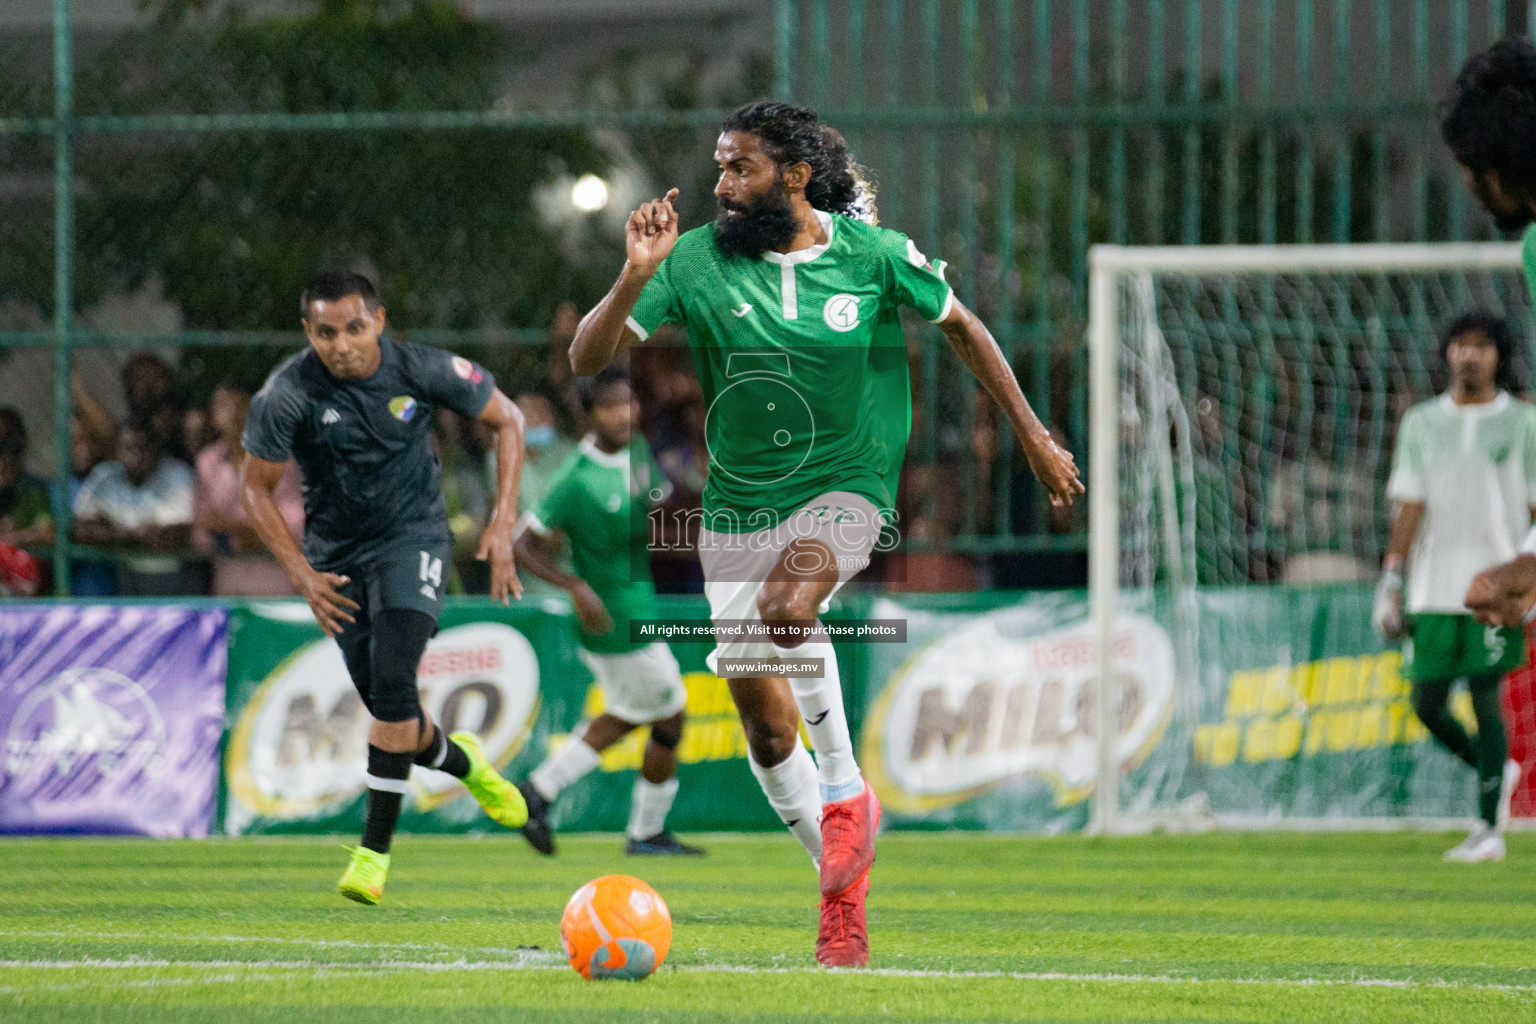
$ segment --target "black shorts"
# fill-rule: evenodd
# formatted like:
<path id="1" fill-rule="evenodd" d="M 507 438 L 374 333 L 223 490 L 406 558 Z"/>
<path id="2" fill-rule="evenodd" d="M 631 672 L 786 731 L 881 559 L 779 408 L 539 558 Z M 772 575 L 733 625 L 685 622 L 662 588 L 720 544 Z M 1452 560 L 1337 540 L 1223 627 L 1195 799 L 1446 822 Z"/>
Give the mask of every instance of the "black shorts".
<path id="1" fill-rule="evenodd" d="M 389 672 L 379 661 L 375 624 L 382 611 L 406 610 L 424 613 L 435 623 L 442 611 L 446 574 L 451 571 L 451 541 L 432 542 L 407 542 L 392 546 L 375 558 L 365 572 L 338 571 L 350 578 L 340 592 L 359 604 L 354 623 L 343 623 L 344 629 L 336 638 L 355 686 L 369 712 L 382 721 L 400 721 L 415 717 L 409 710 L 418 706 L 414 669 L 424 651 L 425 639 L 421 642 L 422 649 L 398 653 L 398 660 L 407 664 Z"/>

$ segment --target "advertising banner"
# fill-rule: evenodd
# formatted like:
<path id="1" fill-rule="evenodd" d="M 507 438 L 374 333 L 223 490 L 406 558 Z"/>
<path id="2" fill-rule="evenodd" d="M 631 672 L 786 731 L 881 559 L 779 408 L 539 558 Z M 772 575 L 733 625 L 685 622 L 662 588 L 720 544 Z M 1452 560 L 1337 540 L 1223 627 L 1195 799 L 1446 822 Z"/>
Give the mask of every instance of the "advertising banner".
<path id="1" fill-rule="evenodd" d="M 268 602 L 232 611 L 224 827 L 229 833 L 355 831 L 364 818 L 367 716 L 333 641 L 324 637 L 303 602 Z M 488 601 L 450 601 L 419 670 L 424 708 L 450 732 L 464 728 L 479 735 L 487 754 L 509 778 L 522 779 L 585 718 L 602 712 L 604 701 L 576 647 L 573 619 L 564 603 L 554 601 L 504 609 Z M 745 740 L 727 685 L 703 668 L 704 644 L 674 644 L 688 694 L 688 724 L 678 752 L 680 788 L 668 825 L 683 830 L 782 827 L 762 796 L 747 764 Z M 631 791 L 648 732 L 642 727 L 606 751 L 598 769 L 563 792 L 556 810 L 561 829 L 619 831 L 627 824 Z M 479 831 L 495 829 L 463 787 L 442 773 L 416 768 L 400 826 L 405 831 Z M 663 600 L 666 615 L 708 614 L 701 597 Z"/>
<path id="2" fill-rule="evenodd" d="M 304 602 L 255 603 L 232 611 L 228 687 L 230 733 L 226 751 L 224 827 L 227 832 L 354 831 L 363 819 L 369 716 L 353 685 L 334 640 L 324 637 Z M 487 602 L 462 602 L 446 608 L 418 671 L 423 708 L 448 731 L 467 730 L 477 734 L 489 759 L 513 775 L 535 765 L 549 717 L 566 718 L 579 708 L 584 692 L 569 681 L 586 672 L 574 655 L 565 621 L 536 607 L 505 609 Z M 418 768 L 400 825 L 405 830 L 462 830 L 487 823 L 473 799 L 451 776 Z"/>
<path id="3" fill-rule="evenodd" d="M 1435 743 L 1412 712 L 1398 650 L 1385 648 L 1370 628 L 1370 588 L 1340 586 L 1311 588 L 1254 587 L 1202 590 L 1181 616 L 1163 599 L 1123 609 L 1116 640 L 1116 761 L 1122 773 L 1119 805 L 1125 818 L 1272 821 L 1311 819 L 1469 818 L 1475 811 L 1476 775 Z M 1084 594 L 877 598 L 870 616 L 908 619 L 908 646 L 863 645 L 869 691 L 860 743 L 861 763 L 882 797 L 891 826 L 1057 831 L 1085 826 L 1095 785 L 1094 649 Z M 1475 730 L 1464 690 L 1452 700 L 1452 713 Z"/>
<path id="4" fill-rule="evenodd" d="M 0 608 L 0 735 L 5 739 L 0 772 L 0 833 L 138 834 L 162 837 L 207 836 L 214 819 L 223 718 L 227 612 L 221 609 L 190 609 L 171 606 L 32 605 Z"/>

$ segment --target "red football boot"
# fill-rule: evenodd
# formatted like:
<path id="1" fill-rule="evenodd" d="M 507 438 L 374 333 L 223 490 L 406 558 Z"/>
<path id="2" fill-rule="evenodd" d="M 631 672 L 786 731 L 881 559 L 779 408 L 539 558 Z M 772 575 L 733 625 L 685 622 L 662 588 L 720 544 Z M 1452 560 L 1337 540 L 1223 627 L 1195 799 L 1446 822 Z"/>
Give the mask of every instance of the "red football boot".
<path id="1" fill-rule="evenodd" d="M 866 923 L 866 898 L 870 881 L 867 872 L 855 885 L 835 895 L 824 897 L 821 902 L 821 916 L 816 949 L 817 962 L 824 967 L 864 967 L 870 959 Z"/>
<path id="2" fill-rule="evenodd" d="M 874 841 L 881 814 L 881 806 L 872 789 L 866 782 L 862 793 L 848 799 L 824 804 L 821 824 L 822 840 L 822 855 L 820 863 L 820 889 L 823 897 L 835 896 L 851 888 L 866 876 L 875 859 Z M 862 909 L 859 918 L 862 931 Z"/>

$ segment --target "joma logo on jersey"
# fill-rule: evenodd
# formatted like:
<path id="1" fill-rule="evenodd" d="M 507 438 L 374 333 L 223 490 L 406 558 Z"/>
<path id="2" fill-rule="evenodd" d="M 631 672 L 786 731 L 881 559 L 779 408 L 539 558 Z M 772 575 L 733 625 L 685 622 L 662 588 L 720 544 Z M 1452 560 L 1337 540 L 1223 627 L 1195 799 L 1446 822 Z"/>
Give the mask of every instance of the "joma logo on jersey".
<path id="1" fill-rule="evenodd" d="M 857 296 L 846 293 L 839 293 L 829 298 L 823 306 L 823 320 L 833 331 L 848 332 L 859 325 L 859 301 Z"/>
<path id="2" fill-rule="evenodd" d="M 390 400 L 388 407 L 392 415 L 403 422 L 409 422 L 415 413 L 417 405 L 416 400 L 410 396 L 398 396 Z"/>

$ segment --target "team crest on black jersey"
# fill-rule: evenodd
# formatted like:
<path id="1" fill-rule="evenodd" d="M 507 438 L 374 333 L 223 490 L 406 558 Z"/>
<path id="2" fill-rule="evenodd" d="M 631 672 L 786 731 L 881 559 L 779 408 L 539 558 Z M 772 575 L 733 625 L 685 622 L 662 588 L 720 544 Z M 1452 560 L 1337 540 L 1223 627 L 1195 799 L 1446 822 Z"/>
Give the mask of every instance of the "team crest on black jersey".
<path id="1" fill-rule="evenodd" d="M 417 408 L 416 400 L 410 396 L 398 396 L 390 400 L 388 407 L 392 415 L 403 422 L 410 422 Z"/>

